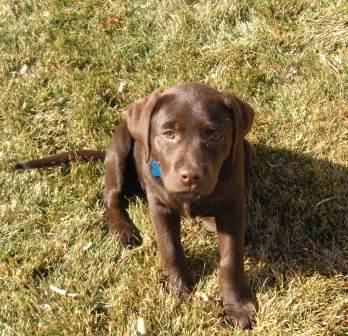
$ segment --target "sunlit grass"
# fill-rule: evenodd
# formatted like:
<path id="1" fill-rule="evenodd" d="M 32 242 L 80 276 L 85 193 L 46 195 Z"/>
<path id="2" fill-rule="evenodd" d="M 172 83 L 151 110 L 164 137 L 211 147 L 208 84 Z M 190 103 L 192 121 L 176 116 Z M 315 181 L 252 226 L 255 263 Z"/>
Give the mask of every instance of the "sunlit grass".
<path id="1" fill-rule="evenodd" d="M 144 239 L 142 246 L 133 250 L 124 250 L 106 232 L 102 214 L 103 164 L 79 164 L 40 171 L 13 172 L 10 167 L 15 161 L 33 158 L 59 151 L 81 148 L 105 148 L 127 104 L 159 87 L 165 88 L 184 81 L 201 81 L 218 88 L 232 91 L 250 103 L 258 113 L 249 139 L 255 144 L 257 154 L 249 199 L 249 218 L 246 265 L 259 307 L 256 326 L 250 335 L 347 335 L 348 297 L 347 191 L 348 171 L 348 64 L 348 4 L 344 1 L 122 1 L 0 0 L 0 301 L 0 335 L 135 335 L 138 318 L 143 317 L 148 335 L 219 335 L 242 334 L 221 322 L 221 309 L 216 301 L 218 294 L 216 271 L 218 259 L 215 238 L 192 220 L 184 220 L 183 240 L 196 288 L 189 302 L 182 302 L 165 292 L 161 284 L 158 257 L 146 205 L 139 199 L 134 200 L 129 210 Z M 51 290 L 52 285 L 79 296 L 62 296 Z M 126 85 L 121 93 L 116 89 L 119 81 Z"/>

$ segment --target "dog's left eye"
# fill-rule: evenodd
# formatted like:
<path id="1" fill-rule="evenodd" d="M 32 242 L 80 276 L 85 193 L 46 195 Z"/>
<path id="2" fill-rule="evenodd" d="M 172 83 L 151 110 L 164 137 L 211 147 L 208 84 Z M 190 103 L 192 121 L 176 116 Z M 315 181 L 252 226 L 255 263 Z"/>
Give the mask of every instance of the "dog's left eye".
<path id="1" fill-rule="evenodd" d="M 163 132 L 163 136 L 168 139 L 173 139 L 175 138 L 175 134 L 174 131 L 170 130 L 167 130 Z"/>
<path id="2" fill-rule="evenodd" d="M 209 140 L 215 142 L 220 141 L 222 138 L 222 134 L 217 130 L 211 130 L 209 133 Z"/>

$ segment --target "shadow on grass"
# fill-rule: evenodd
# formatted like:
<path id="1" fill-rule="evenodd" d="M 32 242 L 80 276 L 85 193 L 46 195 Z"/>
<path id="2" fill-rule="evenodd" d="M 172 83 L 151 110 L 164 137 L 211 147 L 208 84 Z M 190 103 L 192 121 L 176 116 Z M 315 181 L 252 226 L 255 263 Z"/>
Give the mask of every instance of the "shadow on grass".
<path id="1" fill-rule="evenodd" d="M 262 145 L 255 145 L 256 156 L 254 161 L 249 193 L 248 206 L 248 223 L 246 237 L 246 255 L 251 261 L 249 272 L 255 292 L 262 286 L 273 287 L 280 276 L 283 280 L 295 273 L 301 275 L 310 275 L 316 273 L 326 276 L 337 274 L 347 274 L 348 268 L 348 243 L 347 239 L 348 225 L 348 168 L 328 161 L 315 159 L 306 154 L 296 153 L 283 149 L 272 148 Z M 198 252 L 190 252 L 188 258 L 188 263 L 194 285 L 207 276 L 215 272 L 218 265 L 218 250 L 213 244 Z M 135 176 L 127 176 L 127 185 L 126 196 L 132 198 L 134 194 L 143 196 L 138 185 L 130 182 L 137 180 Z"/>
<path id="2" fill-rule="evenodd" d="M 261 145 L 255 145 L 256 153 L 249 195 L 246 255 L 251 260 L 253 265 L 249 271 L 255 291 L 262 286 L 275 286 L 278 276 L 285 280 L 288 275 L 293 274 L 310 275 L 316 273 L 326 276 L 337 274 L 347 274 L 348 266 L 348 245 L 347 241 L 348 223 L 348 196 L 348 171 L 347 167 L 312 158 L 308 155 L 292 152 L 287 150 L 271 148 Z M 196 255 L 191 255 L 190 268 L 202 270 L 193 276 L 195 284 L 200 279 L 212 273 L 216 269 L 218 258 L 217 252 L 211 248 Z"/>
<path id="3" fill-rule="evenodd" d="M 316 273 L 327 276 L 339 273 L 346 274 L 348 269 L 348 246 L 347 242 L 348 222 L 348 168 L 326 161 L 312 158 L 308 155 L 257 145 L 249 201 L 249 224 L 247 232 L 248 248 L 248 255 L 257 261 L 261 262 L 264 266 L 258 273 L 252 275 L 256 282 L 256 286 L 274 282 L 274 272 L 286 276 L 288 269 L 304 275 Z"/>

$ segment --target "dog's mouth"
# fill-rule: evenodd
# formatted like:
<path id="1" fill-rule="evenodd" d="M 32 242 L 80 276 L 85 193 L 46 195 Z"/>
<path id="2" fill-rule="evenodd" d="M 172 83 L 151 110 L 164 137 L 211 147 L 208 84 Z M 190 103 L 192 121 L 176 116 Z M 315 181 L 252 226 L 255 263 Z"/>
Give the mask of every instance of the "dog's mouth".
<path id="1" fill-rule="evenodd" d="M 193 186 L 182 188 L 184 187 L 172 188 L 167 188 L 167 189 L 170 193 L 175 195 L 179 198 L 183 200 L 189 200 L 196 201 L 200 199 L 201 197 L 209 195 L 211 192 L 210 188 L 208 189 L 201 186 L 195 185 L 191 185 Z"/>

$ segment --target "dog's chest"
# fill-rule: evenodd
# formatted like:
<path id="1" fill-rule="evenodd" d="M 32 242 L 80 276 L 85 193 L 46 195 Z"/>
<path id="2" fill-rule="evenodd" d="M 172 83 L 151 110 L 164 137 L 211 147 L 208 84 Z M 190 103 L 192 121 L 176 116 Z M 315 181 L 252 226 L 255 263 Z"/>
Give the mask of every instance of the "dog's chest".
<path id="1" fill-rule="evenodd" d="M 203 198 L 198 200 L 193 201 L 187 200 L 180 200 L 180 199 L 176 201 L 176 211 L 181 214 L 180 215 L 189 217 L 206 216 L 212 216 L 216 215 L 216 204 L 214 207 L 212 202 L 210 202 Z"/>

